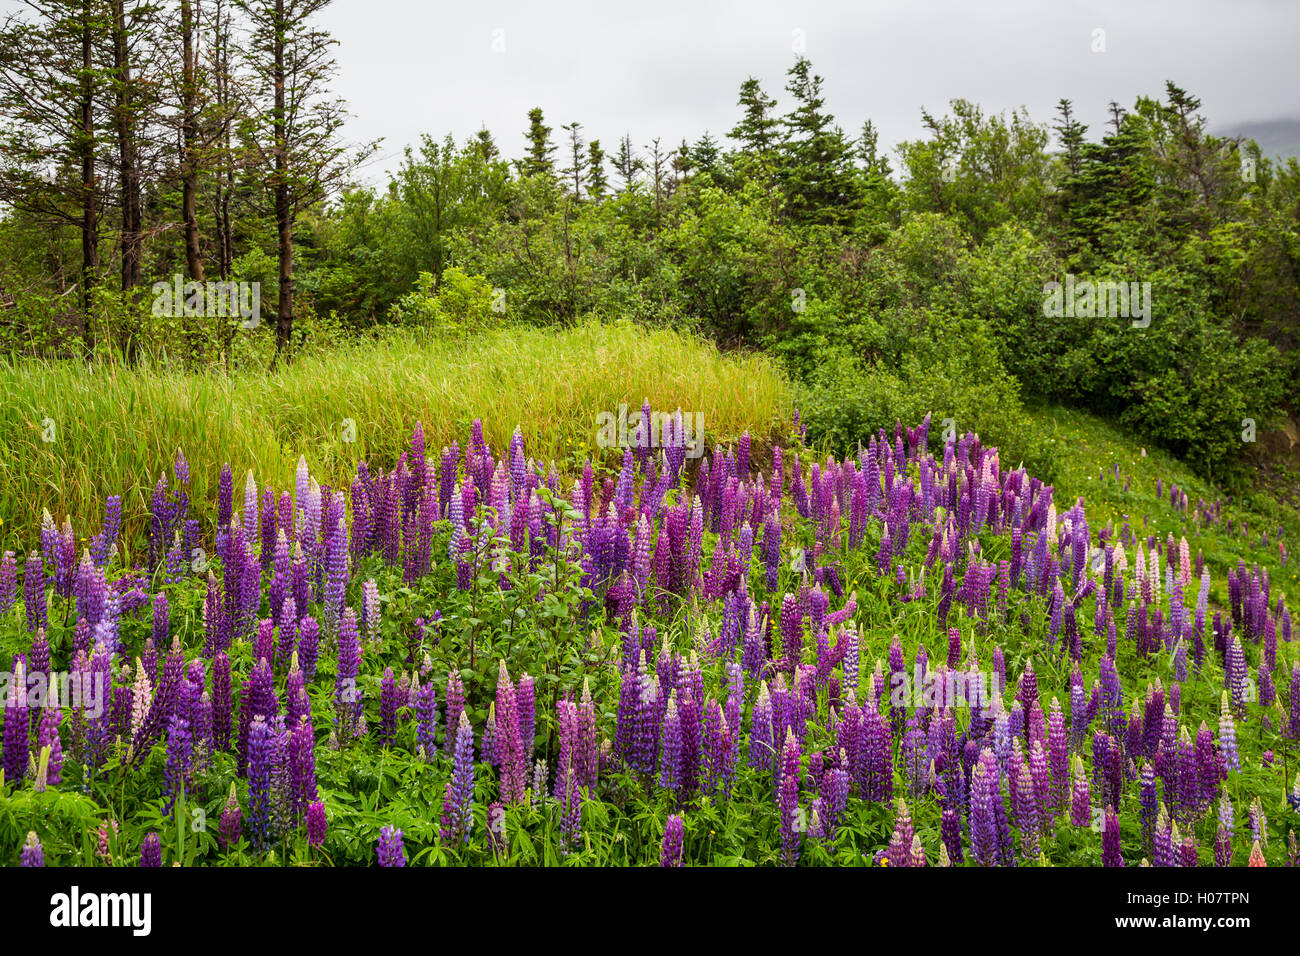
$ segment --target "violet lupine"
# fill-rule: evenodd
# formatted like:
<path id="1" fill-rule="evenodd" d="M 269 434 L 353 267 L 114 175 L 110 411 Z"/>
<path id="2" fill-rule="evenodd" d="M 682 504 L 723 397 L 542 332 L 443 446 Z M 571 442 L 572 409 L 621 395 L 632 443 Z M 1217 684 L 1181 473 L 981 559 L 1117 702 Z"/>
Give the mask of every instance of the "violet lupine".
<path id="1" fill-rule="evenodd" d="M 1240 717 L 1245 715 L 1248 674 L 1246 662 L 1240 639 L 1234 635 L 1227 649 L 1225 664 L 1225 692 L 1231 695 L 1233 713 Z"/>
<path id="2" fill-rule="evenodd" d="M 970 803 L 969 809 L 971 853 L 975 862 L 982 866 L 996 865 L 999 854 L 998 816 L 1001 803 L 1000 773 L 993 752 L 985 748 L 971 770 Z"/>
<path id="3" fill-rule="evenodd" d="M 891 867 L 907 867 L 911 865 L 911 852 L 915 834 L 910 812 L 904 799 L 900 798 L 897 804 L 894 827 L 886 853 Z"/>
<path id="4" fill-rule="evenodd" d="M 248 806 L 248 820 L 251 844 L 255 850 L 260 852 L 271 841 L 273 764 L 275 755 L 275 743 L 272 729 L 263 716 L 259 715 L 252 720 L 249 729 L 248 774 L 249 785 Z"/>
<path id="5" fill-rule="evenodd" d="M 11 551 L 5 551 L 0 558 L 0 618 L 15 604 L 17 592 L 17 566 L 15 554 Z"/>
<path id="6" fill-rule="evenodd" d="M 1234 821 L 1233 806 L 1228 796 L 1225 792 L 1221 797 L 1218 810 L 1216 833 L 1214 847 L 1215 864 L 1219 867 L 1226 867 L 1230 865 L 1232 856 L 1232 843 L 1234 832 Z"/>
<path id="7" fill-rule="evenodd" d="M 45 765 L 45 781 L 48 786 L 55 787 L 62 783 L 63 754 L 60 727 L 63 715 L 61 710 L 54 706 L 45 708 L 39 725 L 36 745 L 38 753 L 44 753 L 47 748 L 49 752 Z"/>
<path id="8" fill-rule="evenodd" d="M 412 694 L 415 708 L 417 742 L 423 753 L 425 759 L 431 761 L 436 751 L 435 739 L 437 718 L 437 699 L 435 686 L 430 682 L 419 686 Z"/>
<path id="9" fill-rule="evenodd" d="M 340 742 L 344 742 L 358 732 L 362 713 L 362 693 L 357 683 L 361 656 L 356 614 L 352 608 L 346 608 L 342 614 L 339 625 L 338 658 L 334 695 L 335 705 L 335 721 Z"/>
<path id="10" fill-rule="evenodd" d="M 515 687 L 509 676 L 504 659 L 499 662 L 495 704 L 496 708 L 497 749 L 502 799 L 504 803 L 514 805 L 523 804 L 526 795 L 529 765 L 520 734 L 520 728 Z"/>
<path id="11" fill-rule="evenodd" d="M 672 814 L 667 819 L 661 848 L 660 867 L 679 867 L 683 865 L 684 822 L 682 814 Z"/>
<path id="12" fill-rule="evenodd" d="M 173 815 L 176 801 L 187 792 L 192 782 L 193 760 L 193 743 L 188 720 L 178 715 L 173 715 L 169 722 L 166 752 L 165 777 L 165 787 L 167 796 L 164 806 L 164 812 L 169 818 Z"/>
<path id="13" fill-rule="evenodd" d="M 35 832 L 30 830 L 19 855 L 19 868 L 41 868 L 45 866 L 43 848 Z"/>
<path id="14" fill-rule="evenodd" d="M 799 857 L 802 824 L 799 805 L 799 777 L 800 747 L 792 730 L 787 729 L 786 735 L 780 759 L 782 767 L 778 803 L 779 807 L 783 862 L 788 866 L 793 866 Z"/>
<path id="15" fill-rule="evenodd" d="M 29 715 L 25 663 L 21 656 L 16 656 L 13 667 L 11 689 L 4 699 L 4 717 L 2 755 L 2 766 L 5 781 L 16 784 L 22 781 L 27 772 L 30 760 L 29 741 Z"/>
<path id="16" fill-rule="evenodd" d="M 224 851 L 236 846 L 242 837 L 242 813 L 237 797 L 235 785 L 232 781 L 227 799 L 220 816 L 217 835 L 219 847 Z"/>
<path id="17" fill-rule="evenodd" d="M 1070 803 L 1071 813 L 1070 819 L 1073 826 L 1078 827 L 1088 827 L 1091 823 L 1091 804 L 1090 783 L 1081 758 L 1077 756 L 1074 759 L 1074 772 Z"/>
<path id="18" fill-rule="evenodd" d="M 1102 834 L 1102 862 L 1105 867 L 1121 867 L 1125 865 L 1121 851 L 1119 822 L 1117 814 L 1113 807 L 1107 807 L 1105 813 Z"/>
<path id="19" fill-rule="evenodd" d="M 315 800 L 308 807 L 306 817 L 307 840 L 310 846 L 318 848 L 323 846 L 327 830 L 327 819 L 323 803 L 319 800 Z"/>
<path id="20" fill-rule="evenodd" d="M 162 866 L 162 855 L 161 844 L 157 833 L 151 832 L 144 837 L 141 849 L 139 866 L 147 868 L 157 868 Z"/>
<path id="21" fill-rule="evenodd" d="M 403 840 L 404 835 L 402 830 L 388 826 L 384 826 L 381 831 L 377 845 L 378 866 L 387 868 L 407 866 Z"/>
<path id="22" fill-rule="evenodd" d="M 34 551 L 29 553 L 24 572 L 24 595 L 27 630 L 33 633 L 48 626 L 47 613 L 47 581 L 41 556 L 38 552 Z"/>
<path id="23" fill-rule="evenodd" d="M 1300 739 L 1300 662 L 1293 662 L 1291 671 L 1289 695 L 1289 708 L 1286 729 L 1287 736 L 1293 739 Z"/>
<path id="24" fill-rule="evenodd" d="M 1224 691 L 1221 697 L 1221 704 L 1219 726 L 1219 747 L 1223 757 L 1225 768 L 1230 771 L 1240 771 L 1240 762 L 1237 745 L 1235 724 L 1229 707 L 1228 692 Z"/>
<path id="25" fill-rule="evenodd" d="M 448 672 L 446 695 L 446 723 L 444 741 L 444 749 L 449 756 L 454 753 L 458 745 L 458 737 L 461 718 L 464 712 L 464 689 L 458 669 L 454 667 Z"/>
<path id="26" fill-rule="evenodd" d="M 441 834 L 444 841 L 469 843 L 472 820 L 474 777 L 473 732 L 467 716 L 462 709 L 458 714 L 455 735 L 448 735 L 454 739 L 453 777 L 445 784 L 444 800 L 441 823 Z"/>
<path id="27" fill-rule="evenodd" d="M 398 687 L 391 667 L 386 667 L 381 683 L 379 739 L 382 746 L 389 747 L 395 743 L 398 718 L 399 698 Z"/>

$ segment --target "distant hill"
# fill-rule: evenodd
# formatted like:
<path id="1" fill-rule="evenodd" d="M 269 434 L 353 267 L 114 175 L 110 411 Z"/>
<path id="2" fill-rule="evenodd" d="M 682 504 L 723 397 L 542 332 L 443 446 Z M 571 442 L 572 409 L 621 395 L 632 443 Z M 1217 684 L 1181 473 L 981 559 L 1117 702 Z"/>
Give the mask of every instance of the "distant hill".
<path id="1" fill-rule="evenodd" d="M 1238 136 L 1253 139 L 1259 144 L 1264 155 L 1274 159 L 1300 158 L 1300 119 L 1276 119 L 1236 123 L 1215 131 L 1215 135 L 1224 136 Z"/>

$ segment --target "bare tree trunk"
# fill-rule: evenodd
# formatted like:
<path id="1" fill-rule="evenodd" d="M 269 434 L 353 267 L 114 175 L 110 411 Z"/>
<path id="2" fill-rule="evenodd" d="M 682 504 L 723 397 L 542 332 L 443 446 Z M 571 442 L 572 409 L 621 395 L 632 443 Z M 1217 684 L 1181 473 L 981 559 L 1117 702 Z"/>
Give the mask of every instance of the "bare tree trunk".
<path id="1" fill-rule="evenodd" d="M 83 342 L 88 354 L 94 350 L 94 340 L 90 317 L 91 293 L 98 279 L 99 265 L 97 240 L 98 218 L 95 173 L 95 151 L 93 69 L 93 46 L 91 0 L 82 0 L 82 18 L 81 31 L 83 72 L 80 105 L 80 150 L 82 171 L 82 300 Z"/>
<path id="2" fill-rule="evenodd" d="M 141 182 L 138 151 L 136 142 L 135 93 L 131 72 L 130 52 L 126 21 L 125 0 L 111 0 L 115 95 L 114 124 L 118 142 L 122 226 L 121 243 L 121 288 L 125 294 L 140 286 L 143 280 L 142 258 L 143 252 Z M 134 329 L 127 328 L 124 351 L 128 361 L 134 361 L 137 345 Z"/>
<path id="3" fill-rule="evenodd" d="M 114 66 L 117 88 L 115 99 L 116 112 L 115 125 L 118 139 L 122 201 L 122 287 L 124 291 L 137 287 L 142 281 L 142 210 L 139 159 L 135 133 L 135 103 L 125 13 L 125 0 L 112 0 Z"/>
<path id="4" fill-rule="evenodd" d="M 278 232 L 279 292 L 277 311 L 276 352 L 277 358 L 288 353 L 293 322 L 293 256 L 292 241 L 294 224 L 289 182 L 287 130 L 285 45 L 282 30 L 277 30 L 274 41 L 273 81 L 274 85 L 275 167 L 275 212 Z M 276 0 L 277 24 L 284 24 L 284 0 Z"/>
<path id="5" fill-rule="evenodd" d="M 180 7 L 183 55 L 182 80 L 182 132 L 181 157 L 182 210 L 187 268 L 190 278 L 200 283 L 204 280 L 197 213 L 197 193 L 198 165 L 195 148 L 197 119 L 196 53 L 195 46 L 194 13 L 192 0 L 181 0 Z"/>

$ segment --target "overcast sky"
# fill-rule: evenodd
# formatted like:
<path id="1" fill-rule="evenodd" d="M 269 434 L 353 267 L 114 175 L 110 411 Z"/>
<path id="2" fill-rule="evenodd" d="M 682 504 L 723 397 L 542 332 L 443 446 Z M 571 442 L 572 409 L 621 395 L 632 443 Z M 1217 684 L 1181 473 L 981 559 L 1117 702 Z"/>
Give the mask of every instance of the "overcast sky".
<path id="1" fill-rule="evenodd" d="M 1116 0 L 1109 2 L 986 0 L 829 0 L 784 3 L 771 0 L 663 0 L 632 4 L 578 0 L 490 0 L 438 3 L 427 0 L 335 0 L 321 18 L 340 40 L 338 89 L 350 103 L 349 137 L 358 140 L 385 139 L 365 178 L 378 180 L 399 162 L 401 150 L 424 133 L 465 137 L 486 124 L 510 158 L 522 153 L 527 109 L 541 105 L 558 138 L 560 125 L 577 119 L 610 152 L 625 131 L 640 145 L 658 134 L 669 146 L 708 130 L 720 138 L 735 124 L 738 85 L 751 73 L 785 104 L 784 76 L 800 43 L 824 80 L 828 107 L 851 135 L 870 117 L 888 146 L 921 135 L 920 108 L 942 111 L 950 99 L 963 96 L 994 112 L 1025 106 L 1036 121 L 1049 121 L 1060 96 L 1072 98 L 1082 119 L 1098 130 L 1111 98 L 1129 107 L 1138 94 L 1159 94 L 1168 78 L 1201 97 L 1211 125 L 1299 116 L 1300 4 L 1294 0 Z"/>

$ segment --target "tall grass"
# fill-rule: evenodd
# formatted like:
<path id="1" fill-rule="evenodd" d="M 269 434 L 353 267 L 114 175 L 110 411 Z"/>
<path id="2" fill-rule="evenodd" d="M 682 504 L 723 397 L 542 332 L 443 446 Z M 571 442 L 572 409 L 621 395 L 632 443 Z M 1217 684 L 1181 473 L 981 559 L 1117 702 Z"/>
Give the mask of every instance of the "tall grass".
<path id="1" fill-rule="evenodd" d="M 322 483 L 343 487 L 362 458 L 375 466 L 390 466 L 406 446 L 414 423 L 422 421 L 431 457 L 454 439 L 464 445 L 473 418 L 482 419 L 485 437 L 495 449 L 504 449 L 516 425 L 521 426 L 530 456 L 568 472 L 595 453 L 596 414 L 648 399 L 653 409 L 702 412 L 709 442 L 734 438 L 747 428 L 757 440 L 769 436 L 790 414 L 789 384 L 764 355 L 722 353 L 703 340 L 669 329 L 594 323 L 563 330 L 514 328 L 454 341 L 407 332 L 307 356 L 278 371 L 184 372 L 155 359 L 147 367 L 0 361 L 0 548 L 19 550 L 35 546 L 42 508 L 59 517 L 69 513 L 79 536 L 91 537 L 98 529 L 104 497 L 121 493 L 128 539 L 146 528 L 152 487 L 182 449 L 191 468 L 191 498 L 203 518 L 214 505 L 216 484 L 223 462 L 232 466 L 238 500 L 246 471 L 252 468 L 260 487 L 291 488 L 296 461 L 302 454 Z M 347 443 L 344 420 L 355 423 L 355 440 Z"/>

